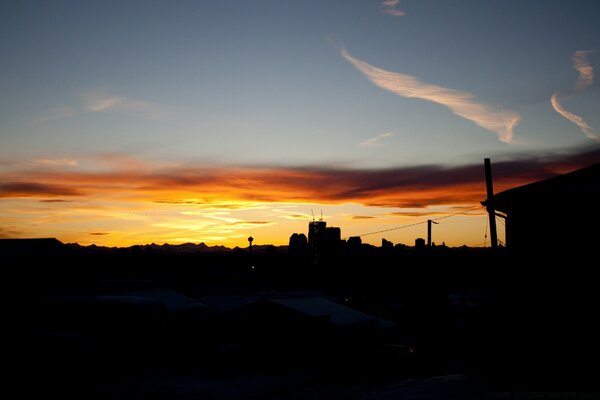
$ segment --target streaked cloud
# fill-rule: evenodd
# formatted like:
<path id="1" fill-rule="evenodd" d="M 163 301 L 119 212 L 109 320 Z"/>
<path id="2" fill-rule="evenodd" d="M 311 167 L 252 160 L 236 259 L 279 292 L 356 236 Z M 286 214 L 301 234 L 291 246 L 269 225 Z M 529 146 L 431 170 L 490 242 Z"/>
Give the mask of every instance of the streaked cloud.
<path id="1" fill-rule="evenodd" d="M 52 167 L 73 167 L 78 166 L 77 160 L 71 159 L 63 158 L 61 159 L 34 159 L 32 162 L 34 165 Z"/>
<path id="2" fill-rule="evenodd" d="M 377 135 L 377 136 L 368 139 L 360 143 L 361 146 L 370 147 L 376 147 L 381 146 L 381 141 L 385 138 L 394 136 L 394 133 L 388 132 Z"/>
<path id="3" fill-rule="evenodd" d="M 0 183 L 0 198 L 15 197 L 31 197 L 74 196 L 82 194 L 76 187 L 73 187 L 67 183 L 65 184 L 54 184 L 40 183 L 30 180 L 28 181 L 21 181 Z"/>
<path id="4" fill-rule="evenodd" d="M 381 2 L 382 12 L 388 15 L 395 16 L 404 16 L 405 14 L 406 13 L 396 8 L 399 4 L 399 0 L 385 0 Z"/>
<path id="5" fill-rule="evenodd" d="M 143 100 L 127 98 L 123 96 L 112 94 L 111 94 L 101 90 L 97 91 L 89 92 L 83 95 L 85 110 L 89 112 L 102 112 L 111 110 L 125 112 L 133 112 L 138 113 L 150 119 L 158 119 L 163 117 L 167 114 L 158 107 L 155 103 Z"/>
<path id="6" fill-rule="evenodd" d="M 101 90 L 97 90 L 84 93 L 79 96 L 80 103 L 75 106 L 68 106 L 51 108 L 32 120 L 34 124 L 40 124 L 51 121 L 56 120 L 74 117 L 87 113 L 97 113 L 111 111 L 136 114 L 148 119 L 155 120 L 164 118 L 167 114 L 165 110 L 157 104 L 149 101 L 137 99 L 133 99 Z"/>
<path id="7" fill-rule="evenodd" d="M 596 131 L 581 117 L 567 110 L 560 104 L 559 100 L 570 98 L 574 93 L 584 91 L 593 84 L 594 75 L 593 68 L 588 59 L 587 55 L 595 52 L 591 51 L 577 50 L 572 57 L 573 63 L 573 67 L 577 70 L 579 74 L 574 86 L 573 90 L 564 93 L 558 92 L 553 93 L 550 100 L 552 106 L 556 112 L 579 127 L 580 129 L 589 139 L 600 143 L 600 137 Z"/>
<path id="8" fill-rule="evenodd" d="M 577 125 L 586 136 L 590 139 L 600 143 L 600 137 L 595 131 L 584 119 L 577 115 L 568 111 L 563 107 L 561 105 L 558 100 L 560 93 L 554 93 L 551 97 L 551 102 L 553 109 L 565 118 Z"/>
<path id="9" fill-rule="evenodd" d="M 441 216 L 445 216 L 456 213 L 451 211 L 455 209 L 455 207 L 449 207 L 450 212 L 435 211 L 424 209 L 421 211 L 400 211 L 386 214 L 390 216 L 405 217 L 422 217 Z M 479 210 L 466 207 L 461 207 L 458 209 L 473 210 L 465 213 L 461 215 L 467 216 L 482 215 L 487 215 L 484 211 L 483 207 Z"/>
<path id="10" fill-rule="evenodd" d="M 63 107 L 53 108 L 48 110 L 34 119 L 34 124 L 39 124 L 51 121 L 56 120 L 72 117 L 78 114 L 77 110 L 75 108 L 68 106 Z"/>
<path id="11" fill-rule="evenodd" d="M 410 75 L 383 70 L 353 57 L 346 49 L 342 48 L 341 53 L 344 58 L 351 63 L 373 83 L 377 86 L 403 97 L 423 99 L 446 106 L 455 114 L 470 121 L 487 130 L 497 133 L 500 141 L 510 143 L 513 139 L 513 130 L 520 121 L 520 115 L 512 111 L 483 103 L 470 93 L 421 82 L 418 78 Z"/>
<path id="12" fill-rule="evenodd" d="M 448 166 L 437 164 L 379 169 L 304 167 L 220 167 L 195 164 L 153 168 L 150 162 L 147 169 L 131 169 L 127 165 L 96 169 L 61 169 L 30 165 L 24 170 L 12 169 L 0 171 L 0 224 L 12 232 L 0 232 L 0 236 L 10 237 L 18 233 L 20 237 L 56 237 L 65 242 L 92 243 L 115 246 L 149 243 L 211 242 L 230 246 L 245 246 L 249 234 L 256 238 L 256 243 L 286 243 L 290 232 L 306 232 L 307 223 L 311 220 L 309 209 L 327 208 L 327 221 L 343 228 L 346 235 L 375 231 L 400 223 L 399 219 L 419 216 L 424 219 L 437 213 L 453 213 L 477 206 L 486 195 L 481 163 Z M 599 162 L 600 145 L 591 150 L 528 156 L 494 163 L 495 189 L 499 191 Z M 475 230 L 465 231 L 464 226 L 446 239 L 448 244 L 481 243 L 482 218 Z M 402 231 L 400 235 L 388 239 L 410 243 L 420 232 Z M 90 235 L 105 232 L 109 235 Z"/>
<path id="13" fill-rule="evenodd" d="M 419 166 L 381 169 L 258 167 L 209 167 L 202 165 L 188 165 L 157 170 L 150 168 L 146 170 L 115 169 L 98 171 L 42 168 L 0 173 L 0 189 L 0 198 L 62 198 L 82 200 L 111 201 L 160 205 L 167 207 L 186 206 L 203 209 L 212 208 L 220 211 L 201 213 L 204 217 L 232 225 L 240 220 L 226 213 L 227 209 L 247 209 L 253 207 L 263 207 L 265 203 L 314 204 L 336 204 L 351 203 L 374 207 L 423 208 L 435 205 L 455 205 L 476 204 L 485 197 L 481 165 L 448 166 L 432 164 Z M 572 155 L 524 159 L 493 163 L 497 190 L 541 179 L 600 161 L 600 147 Z M 308 218 L 293 210 L 287 218 Z"/>
<path id="14" fill-rule="evenodd" d="M 310 215 L 305 213 L 306 214 L 301 214 L 298 213 L 294 214 L 289 214 L 281 215 L 278 217 L 290 220 L 309 220 L 313 219 L 313 216 Z"/>
<path id="15" fill-rule="evenodd" d="M 13 227 L 9 227 L 5 228 L 0 226 L 0 239 L 4 239 L 17 238 L 21 236 L 24 232 L 20 230 Z"/>
<path id="16" fill-rule="evenodd" d="M 581 91 L 587 89 L 593 82 L 594 75 L 593 74 L 593 68 L 590 63 L 588 59 L 588 54 L 594 53 L 594 51 L 587 51 L 579 50 L 574 53 L 573 58 L 574 67 L 579 73 L 578 77 L 575 84 L 575 90 Z"/>
<path id="17" fill-rule="evenodd" d="M 115 107 L 123 103 L 127 100 L 124 97 L 112 95 L 108 95 L 101 92 L 95 92 L 84 95 L 85 103 L 85 107 L 87 111 L 94 112 L 99 112 L 107 110 Z"/>

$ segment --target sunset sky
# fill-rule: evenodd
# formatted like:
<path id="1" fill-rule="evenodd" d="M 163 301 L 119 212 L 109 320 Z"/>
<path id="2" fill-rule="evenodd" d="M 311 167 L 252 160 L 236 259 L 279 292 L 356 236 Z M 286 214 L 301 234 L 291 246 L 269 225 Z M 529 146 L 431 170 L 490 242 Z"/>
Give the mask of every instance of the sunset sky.
<path id="1" fill-rule="evenodd" d="M 426 225 L 417 223 L 454 214 L 434 225 L 434 242 L 452 245 L 484 245 L 487 219 L 478 203 L 486 198 L 482 158 L 491 157 L 497 191 L 600 162 L 600 87 L 594 75 L 600 63 L 600 0 L 396 0 L 12 1 L 0 1 L 0 237 L 55 237 L 64 242 L 118 246 L 149 243 L 205 242 L 210 245 L 245 246 L 251 234 L 255 244 L 286 244 L 292 232 L 306 232 L 312 213 L 342 230 L 342 237 L 385 231 L 363 236 L 363 241 L 379 245 L 382 238 L 407 245 L 426 235 Z"/>

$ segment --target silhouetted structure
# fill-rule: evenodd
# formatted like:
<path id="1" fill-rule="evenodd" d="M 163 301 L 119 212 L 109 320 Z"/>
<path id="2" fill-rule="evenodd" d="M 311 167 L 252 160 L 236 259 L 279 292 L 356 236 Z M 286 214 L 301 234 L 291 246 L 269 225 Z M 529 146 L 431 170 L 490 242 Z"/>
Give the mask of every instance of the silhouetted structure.
<path id="1" fill-rule="evenodd" d="M 308 245 L 309 251 L 311 255 L 314 259 L 318 259 L 322 252 L 326 239 L 326 221 L 309 221 Z"/>
<path id="2" fill-rule="evenodd" d="M 437 222 L 430 220 L 428 220 L 427 223 L 428 223 L 427 242 L 427 247 L 431 247 L 432 245 L 432 224 L 438 224 Z"/>
<path id="3" fill-rule="evenodd" d="M 504 191 L 481 203 L 486 207 L 491 205 L 495 210 L 506 214 L 506 246 L 513 251 L 525 252 L 548 248 L 549 243 L 553 243 L 553 249 L 560 247 L 569 251 L 595 248 L 598 242 L 598 234 L 589 235 L 590 229 L 600 223 L 600 213 L 596 212 L 600 201 L 600 163 L 573 172 Z"/>
<path id="4" fill-rule="evenodd" d="M 327 227 L 326 230 L 326 239 L 328 243 L 337 243 L 341 241 L 341 229 L 338 227 Z"/>
<path id="5" fill-rule="evenodd" d="M 362 240 L 360 236 L 351 236 L 353 237 L 349 237 L 347 243 L 349 248 L 359 248 L 362 244 Z"/>
<path id="6" fill-rule="evenodd" d="M 381 248 L 382 247 L 384 249 L 393 249 L 394 246 L 392 242 L 387 240 L 384 238 L 382 238 Z"/>
<path id="7" fill-rule="evenodd" d="M 297 257 L 304 256 L 307 250 L 307 238 L 305 234 L 301 233 L 295 233 L 291 235 L 289 241 L 289 245 L 288 250 L 290 254 Z"/>
<path id="8" fill-rule="evenodd" d="M 421 238 L 417 238 L 416 240 L 415 238 L 415 248 L 420 249 L 426 248 L 425 247 L 425 239 Z"/>
<path id="9" fill-rule="evenodd" d="M 486 204 L 486 208 L 488 213 L 490 233 L 491 245 L 492 249 L 496 249 L 498 245 L 496 223 L 496 215 L 494 207 L 491 202 Z M 489 158 L 485 158 L 484 163 L 487 198 L 493 198 L 493 182 L 491 166 L 491 162 Z"/>
<path id="10" fill-rule="evenodd" d="M 314 263 L 320 262 L 325 253 L 330 253 L 339 250 L 341 243 L 341 229 L 338 227 L 327 227 L 325 221 L 321 220 L 317 221 L 312 221 L 309 223 L 308 246 L 309 253 Z"/>

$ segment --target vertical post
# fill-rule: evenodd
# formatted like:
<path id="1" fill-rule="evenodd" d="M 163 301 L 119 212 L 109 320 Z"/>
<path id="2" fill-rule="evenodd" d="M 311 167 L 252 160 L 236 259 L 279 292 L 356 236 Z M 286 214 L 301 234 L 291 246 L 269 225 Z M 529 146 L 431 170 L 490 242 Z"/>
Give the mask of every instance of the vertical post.
<path id="1" fill-rule="evenodd" d="M 485 170 L 485 174 L 487 194 L 486 208 L 489 216 L 489 223 L 490 231 L 491 245 L 493 249 L 497 248 L 497 236 L 495 216 L 495 210 L 492 204 L 493 192 L 493 184 L 491 167 L 491 163 L 489 157 L 484 159 Z"/>
<path id="2" fill-rule="evenodd" d="M 428 223 L 427 242 L 427 247 L 431 247 L 431 240 L 432 220 L 429 219 L 427 222 Z"/>

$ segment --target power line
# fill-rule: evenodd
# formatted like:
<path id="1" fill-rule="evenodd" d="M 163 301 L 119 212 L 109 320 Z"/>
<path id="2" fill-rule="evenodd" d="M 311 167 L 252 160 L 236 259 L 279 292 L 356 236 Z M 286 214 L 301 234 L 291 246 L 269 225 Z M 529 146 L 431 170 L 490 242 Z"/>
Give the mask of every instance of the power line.
<path id="1" fill-rule="evenodd" d="M 468 222 L 477 221 L 482 221 L 482 218 L 488 218 L 485 216 L 481 215 L 481 216 L 473 218 L 464 219 L 455 221 L 448 222 L 444 222 L 444 225 L 451 224 Z"/>
<path id="2" fill-rule="evenodd" d="M 406 228 L 423 224 L 427 223 L 427 220 L 409 224 L 383 230 L 365 233 L 358 235 L 354 235 L 360 237 L 378 234 L 387 232 Z M 481 208 L 481 206 L 477 206 L 466 210 L 436 218 L 430 220 L 436 221 L 456 216 L 468 213 L 477 209 Z M 343 238 L 347 239 L 348 237 Z"/>
<path id="3" fill-rule="evenodd" d="M 387 229 L 378 231 L 361 234 L 355 236 L 361 236 L 359 237 L 371 235 L 397 230 L 414 226 L 420 225 L 428 222 L 426 221 L 421 221 L 419 222 L 405 225 Z"/>
<path id="4" fill-rule="evenodd" d="M 482 208 L 482 206 L 475 206 L 475 207 L 452 214 L 447 215 L 433 219 L 431 220 L 433 221 L 437 221 L 443 219 L 448 218 L 459 215 L 468 213 L 469 212 L 478 209 Z"/>

